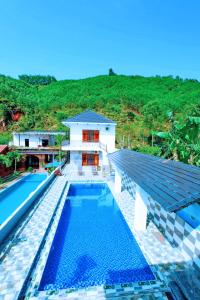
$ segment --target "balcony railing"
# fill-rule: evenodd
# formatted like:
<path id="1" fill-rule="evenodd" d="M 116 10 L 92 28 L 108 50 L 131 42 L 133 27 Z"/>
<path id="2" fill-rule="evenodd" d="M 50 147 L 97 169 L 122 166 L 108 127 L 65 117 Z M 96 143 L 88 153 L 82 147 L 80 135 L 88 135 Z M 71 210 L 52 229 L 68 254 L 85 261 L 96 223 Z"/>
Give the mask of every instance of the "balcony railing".
<path id="1" fill-rule="evenodd" d="M 71 150 L 83 150 L 100 151 L 102 150 L 107 152 L 107 146 L 104 144 L 100 142 L 91 142 L 73 141 L 66 140 L 62 142 L 62 150 L 70 151 Z M 34 150 L 40 151 L 38 150 L 59 150 L 60 147 L 58 145 L 54 146 L 49 145 L 47 146 L 43 146 L 39 145 L 35 147 L 29 146 L 30 147 L 20 146 L 13 146 L 12 144 L 12 147 L 20 151 L 25 151 L 23 152 Z"/>
<path id="2" fill-rule="evenodd" d="M 73 141 L 64 141 L 62 144 L 62 149 L 65 150 L 91 150 L 98 151 L 102 150 L 107 151 L 107 146 L 100 142 L 91 142 Z"/>
<path id="3" fill-rule="evenodd" d="M 34 147 L 32 146 L 27 147 L 29 146 L 11 146 L 14 148 L 20 150 L 32 150 L 30 149 L 35 150 L 35 149 L 38 150 L 48 150 L 46 149 L 51 150 L 58 150 L 59 148 L 59 146 L 55 145 L 57 146 L 50 146 L 52 145 L 44 146 L 39 145 Z"/>

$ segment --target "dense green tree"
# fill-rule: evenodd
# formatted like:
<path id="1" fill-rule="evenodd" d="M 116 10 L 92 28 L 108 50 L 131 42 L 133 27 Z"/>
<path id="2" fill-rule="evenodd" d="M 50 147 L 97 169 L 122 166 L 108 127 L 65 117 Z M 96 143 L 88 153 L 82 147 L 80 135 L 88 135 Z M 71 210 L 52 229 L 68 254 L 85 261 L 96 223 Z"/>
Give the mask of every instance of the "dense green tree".
<path id="1" fill-rule="evenodd" d="M 111 67 L 109 70 L 109 76 L 113 76 L 116 75 L 116 74 Z"/>
<path id="2" fill-rule="evenodd" d="M 53 82 L 56 82 L 57 81 L 55 77 L 53 76 L 48 76 L 50 75 L 45 76 L 39 75 L 18 75 L 19 79 L 31 85 L 35 85 L 38 86 L 43 85 L 47 85 Z"/>
<path id="3" fill-rule="evenodd" d="M 183 125 L 188 116 L 195 117 L 200 117 L 200 83 L 195 80 L 184 80 L 178 77 L 174 79 L 172 76 L 160 77 L 124 76 L 120 75 L 112 76 L 100 76 L 78 80 L 65 80 L 57 81 L 50 79 L 50 84 L 46 82 L 41 77 L 33 78 L 28 76 L 22 80 L 17 80 L 0 74 L 0 119 L 5 118 L 5 129 L 0 122 L 0 143 L 7 143 L 11 137 L 10 133 L 17 130 L 38 129 L 54 130 L 63 129 L 62 119 L 70 117 L 87 109 L 92 109 L 116 121 L 118 125 L 117 128 L 117 141 L 120 146 L 124 140 L 124 144 L 130 146 L 147 147 L 147 151 L 151 152 L 149 145 L 149 138 L 154 130 L 162 132 L 170 128 L 171 121 L 166 117 L 167 111 L 173 111 L 175 120 Z M 15 122 L 12 119 L 12 114 L 16 110 L 22 112 L 22 116 L 19 121 Z M 195 126 L 189 123 L 185 126 Z M 156 144 L 152 138 L 152 145 Z M 195 150 L 198 144 L 194 144 Z M 180 155 L 179 159 L 183 159 Z"/>

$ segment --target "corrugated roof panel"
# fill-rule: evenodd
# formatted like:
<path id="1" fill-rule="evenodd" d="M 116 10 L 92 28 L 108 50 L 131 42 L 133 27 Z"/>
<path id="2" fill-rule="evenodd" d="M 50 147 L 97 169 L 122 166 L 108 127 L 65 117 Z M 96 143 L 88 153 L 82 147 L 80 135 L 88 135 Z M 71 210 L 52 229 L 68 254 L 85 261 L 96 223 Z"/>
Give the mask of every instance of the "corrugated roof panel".
<path id="1" fill-rule="evenodd" d="M 7 145 L 0 145 L 0 153 L 2 153 L 9 147 Z"/>

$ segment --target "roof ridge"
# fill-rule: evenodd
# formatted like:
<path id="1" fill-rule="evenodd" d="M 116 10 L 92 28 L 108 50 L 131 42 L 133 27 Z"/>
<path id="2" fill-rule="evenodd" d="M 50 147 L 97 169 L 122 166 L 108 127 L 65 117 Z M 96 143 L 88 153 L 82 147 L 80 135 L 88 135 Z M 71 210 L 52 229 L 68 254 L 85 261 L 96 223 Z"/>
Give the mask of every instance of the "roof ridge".
<path id="1" fill-rule="evenodd" d="M 71 122 L 82 123 L 86 122 L 87 123 L 103 123 L 107 124 L 112 123 L 110 124 L 114 124 L 116 123 L 112 120 L 99 113 L 96 112 L 96 111 L 88 109 L 74 116 L 67 119 L 63 120 L 64 123 Z"/>

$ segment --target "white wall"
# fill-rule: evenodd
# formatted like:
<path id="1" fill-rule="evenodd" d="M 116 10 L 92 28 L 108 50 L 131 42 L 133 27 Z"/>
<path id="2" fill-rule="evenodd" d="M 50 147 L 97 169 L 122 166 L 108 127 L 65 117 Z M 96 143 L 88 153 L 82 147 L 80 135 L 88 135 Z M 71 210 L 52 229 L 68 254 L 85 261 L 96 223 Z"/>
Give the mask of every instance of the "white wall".
<path id="1" fill-rule="evenodd" d="M 76 124 L 71 124 L 67 125 L 70 126 L 70 141 L 73 142 L 82 142 L 82 130 L 99 130 L 99 139 L 101 143 L 107 146 L 107 151 L 110 152 L 114 151 L 115 149 L 115 125 L 113 124 L 90 124 L 84 123 L 86 124 L 80 123 L 74 123 Z M 109 128 L 107 131 L 106 128 Z"/>
<path id="2" fill-rule="evenodd" d="M 116 168 L 115 170 L 115 192 L 117 193 L 121 193 L 122 187 L 122 177 L 120 173 Z"/>
<path id="3" fill-rule="evenodd" d="M 147 211 L 148 195 L 140 186 L 136 185 L 135 200 L 135 213 L 134 224 L 135 230 L 140 231 L 144 231 L 146 230 L 147 220 Z"/>
<path id="4" fill-rule="evenodd" d="M 14 146 L 18 146 L 25 147 L 25 139 L 29 139 L 29 147 L 35 147 L 42 146 L 42 139 L 48 139 L 49 141 L 49 145 L 53 146 L 54 144 L 55 146 L 55 140 L 54 136 L 46 135 L 31 135 L 20 133 L 22 134 L 16 133 L 14 134 L 13 135 L 13 144 Z"/>

